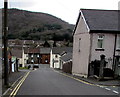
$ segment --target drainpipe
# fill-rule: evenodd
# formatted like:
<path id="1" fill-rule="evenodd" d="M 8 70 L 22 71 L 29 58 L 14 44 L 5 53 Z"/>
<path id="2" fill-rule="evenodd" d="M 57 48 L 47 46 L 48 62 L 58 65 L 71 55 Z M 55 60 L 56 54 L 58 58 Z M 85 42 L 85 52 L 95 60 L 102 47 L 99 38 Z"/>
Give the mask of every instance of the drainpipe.
<path id="1" fill-rule="evenodd" d="M 115 58 L 116 46 L 117 38 L 117 34 L 115 34 L 115 39 L 114 48 L 113 61 L 113 68 L 112 68 L 115 73 Z"/>
<path id="2" fill-rule="evenodd" d="M 92 45 L 93 33 L 91 33 L 90 36 L 90 46 L 89 55 L 88 68 L 88 76 L 87 77 L 91 76 L 90 75 L 90 64 L 89 64 L 91 60 L 91 57 Z"/>

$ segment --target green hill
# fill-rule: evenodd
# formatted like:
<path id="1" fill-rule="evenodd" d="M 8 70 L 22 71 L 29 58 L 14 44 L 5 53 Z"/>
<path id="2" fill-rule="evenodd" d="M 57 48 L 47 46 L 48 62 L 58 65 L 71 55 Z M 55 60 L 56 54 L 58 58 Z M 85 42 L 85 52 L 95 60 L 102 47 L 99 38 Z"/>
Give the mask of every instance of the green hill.
<path id="1" fill-rule="evenodd" d="M 38 12 L 32 12 L 23 10 L 15 9 L 9 9 L 8 12 L 8 23 L 9 31 L 8 38 L 11 39 L 19 38 L 20 39 L 25 39 L 42 40 L 58 40 L 71 39 L 72 37 L 72 33 L 74 26 L 75 25 L 72 25 L 64 21 L 59 18 L 56 17 L 49 14 Z"/>

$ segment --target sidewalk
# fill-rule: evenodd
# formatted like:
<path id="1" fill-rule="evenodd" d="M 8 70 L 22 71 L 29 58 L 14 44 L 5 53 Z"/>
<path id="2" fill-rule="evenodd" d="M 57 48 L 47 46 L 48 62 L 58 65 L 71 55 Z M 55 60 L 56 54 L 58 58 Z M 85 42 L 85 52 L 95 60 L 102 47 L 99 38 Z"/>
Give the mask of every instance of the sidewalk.
<path id="1" fill-rule="evenodd" d="M 119 80 L 117 79 L 111 79 L 100 81 L 98 79 L 92 78 L 85 78 L 78 76 L 73 75 L 68 73 L 66 73 L 60 70 L 56 70 L 62 73 L 64 73 L 75 78 L 77 78 L 86 82 L 93 84 L 107 86 L 116 86 L 120 87 L 120 78 Z"/>
<path id="2" fill-rule="evenodd" d="M 115 79 L 111 79 L 100 81 L 98 79 L 92 78 L 84 78 L 79 76 L 75 76 L 75 74 L 73 77 L 77 78 L 89 83 L 98 85 L 109 86 L 120 86 L 120 80 Z"/>
<path id="3" fill-rule="evenodd" d="M 9 76 L 9 82 L 10 86 L 21 77 L 25 75 L 29 70 L 20 70 L 17 72 L 11 73 Z M 3 86 L 2 90 L 3 92 L 4 93 L 8 88 Z"/>

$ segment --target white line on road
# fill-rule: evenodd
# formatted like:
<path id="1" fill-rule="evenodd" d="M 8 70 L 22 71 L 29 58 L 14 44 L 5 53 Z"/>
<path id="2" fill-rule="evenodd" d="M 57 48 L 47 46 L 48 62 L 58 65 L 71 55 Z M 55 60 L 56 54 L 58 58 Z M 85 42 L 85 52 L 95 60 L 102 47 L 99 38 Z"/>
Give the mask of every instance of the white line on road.
<path id="1" fill-rule="evenodd" d="M 114 90 L 113 91 L 114 93 L 118 94 L 120 93 Z"/>
<path id="2" fill-rule="evenodd" d="M 118 94 L 120 93 L 114 90 L 109 89 L 111 88 L 106 88 L 108 87 L 104 85 L 92 84 L 90 83 L 79 79 L 68 75 L 64 73 L 60 73 L 60 72 L 53 70 L 56 72 L 63 75 L 76 80 L 85 84 L 87 84 L 93 86 L 97 86 L 101 88 L 103 88 L 107 90 L 111 91 L 117 94 Z M 117 86 L 111 86 L 115 88 Z"/>
<path id="3" fill-rule="evenodd" d="M 112 90 L 109 88 L 104 88 L 107 90 Z"/>

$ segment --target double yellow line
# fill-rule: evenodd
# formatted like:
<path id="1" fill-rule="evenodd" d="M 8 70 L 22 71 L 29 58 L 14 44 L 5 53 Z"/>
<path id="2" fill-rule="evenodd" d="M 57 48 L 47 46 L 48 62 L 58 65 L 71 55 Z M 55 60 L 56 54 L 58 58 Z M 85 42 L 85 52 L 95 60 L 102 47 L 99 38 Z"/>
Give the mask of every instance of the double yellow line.
<path id="1" fill-rule="evenodd" d="M 23 83 L 29 74 L 31 72 L 29 71 L 20 81 L 17 85 L 12 92 L 9 97 L 14 97 L 17 93 Z"/>
<path id="2" fill-rule="evenodd" d="M 55 70 L 54 71 L 60 74 L 73 79 L 82 83 L 92 86 L 93 86 L 106 87 L 105 85 L 100 85 L 87 82 L 74 77 L 66 74 L 64 73 L 59 72 Z"/>

